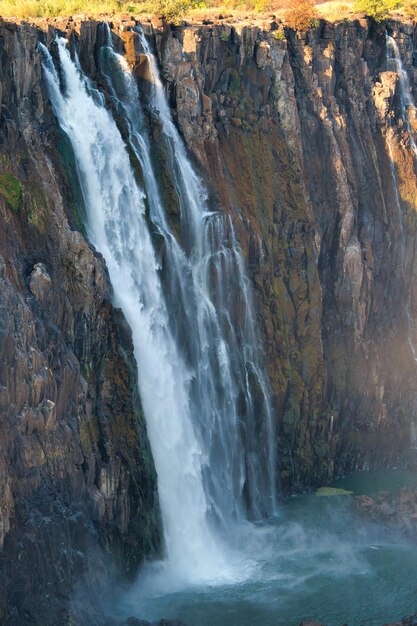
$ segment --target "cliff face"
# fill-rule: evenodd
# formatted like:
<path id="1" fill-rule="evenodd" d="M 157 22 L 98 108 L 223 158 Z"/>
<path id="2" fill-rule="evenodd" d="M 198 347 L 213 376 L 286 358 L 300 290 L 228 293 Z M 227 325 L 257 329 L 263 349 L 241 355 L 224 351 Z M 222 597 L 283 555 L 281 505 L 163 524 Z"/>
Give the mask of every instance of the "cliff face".
<path id="1" fill-rule="evenodd" d="M 154 31 L 156 46 L 179 126 L 213 193 L 233 215 L 255 287 L 258 314 L 275 401 L 281 486 L 291 490 L 327 480 L 344 471 L 406 462 L 416 405 L 413 319 L 416 315 L 415 275 L 415 214 L 416 180 L 410 140 L 403 118 L 399 78 L 387 61 L 386 27 L 395 37 L 414 86 L 414 32 L 409 24 L 390 23 L 378 26 L 364 20 L 334 25 L 322 23 L 308 33 L 283 33 L 273 21 L 256 27 L 232 27 L 216 24 Z M 139 55 L 136 71 L 142 73 Z"/>
<path id="2" fill-rule="evenodd" d="M 256 312 L 273 394 L 281 486 L 288 492 L 328 481 L 336 474 L 356 468 L 382 467 L 407 460 L 416 399 L 413 319 L 417 313 L 415 236 L 416 180 L 408 124 L 404 124 L 398 77 L 387 64 L 385 28 L 362 21 L 321 25 L 308 33 L 284 33 L 274 21 L 255 26 L 189 25 L 173 29 L 150 23 L 142 25 L 154 43 L 176 120 L 211 195 L 211 203 L 231 213 L 254 285 Z M 83 579 L 84 597 L 104 588 L 115 571 L 131 576 L 144 556 L 161 549 L 155 475 L 137 391 L 130 333 L 121 314 L 110 303 L 111 291 L 103 261 L 86 242 L 82 226 L 82 203 L 69 147 L 52 114 L 42 80 L 37 41 L 51 42 L 54 31 L 23 25 L 18 27 L 0 21 L 0 309 L 0 544 L 2 568 L 0 619 L 10 624 L 47 624 L 68 618 L 72 585 Z M 102 40 L 98 22 L 56 22 L 53 26 L 75 36 L 83 69 L 100 84 L 96 60 Z M 149 74 L 130 20 L 114 22 L 113 36 L 131 64 L 146 102 Z M 178 213 L 156 119 L 148 108 L 153 148 L 169 219 L 176 228 Z M 389 22 L 414 85 L 414 31 L 408 26 Z"/>
<path id="3" fill-rule="evenodd" d="M 0 143 L 0 364 L 0 540 L 1 570 L 0 623 L 20 625 L 68 623 L 68 613 L 77 615 L 77 607 L 69 608 L 76 582 L 83 585 L 79 592 L 84 612 L 115 574 L 133 576 L 144 557 L 160 549 L 159 517 L 156 490 L 156 479 L 138 394 L 130 331 L 121 315 L 110 303 L 111 291 L 102 259 L 93 252 L 80 232 L 73 185 L 65 168 L 66 145 L 52 117 L 42 83 L 37 31 L 27 26 L 16 27 L 0 23 L 1 108 Z M 74 623 L 81 624 L 83 619 L 78 615 Z"/>

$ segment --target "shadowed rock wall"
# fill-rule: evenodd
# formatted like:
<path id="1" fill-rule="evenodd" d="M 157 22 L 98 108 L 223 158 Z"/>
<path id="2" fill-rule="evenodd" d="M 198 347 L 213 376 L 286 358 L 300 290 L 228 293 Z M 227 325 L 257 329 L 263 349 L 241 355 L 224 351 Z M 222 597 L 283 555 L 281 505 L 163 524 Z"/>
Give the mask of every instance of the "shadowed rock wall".
<path id="1" fill-rule="evenodd" d="M 76 196 L 76 181 L 69 179 L 71 153 L 64 137 L 58 133 L 41 80 L 40 57 L 36 49 L 38 32 L 29 26 L 14 27 L 0 22 L 0 441 L 0 623 L 18 626 L 40 624 L 83 623 L 74 602 L 74 584 L 81 584 L 83 616 L 115 575 L 132 578 L 144 557 L 159 551 L 161 542 L 155 473 L 138 394 L 130 331 L 120 312 L 110 305 L 111 290 L 102 259 L 90 248 L 80 230 L 80 198 Z M 90 618 L 85 623 L 105 624 L 101 619 Z"/>

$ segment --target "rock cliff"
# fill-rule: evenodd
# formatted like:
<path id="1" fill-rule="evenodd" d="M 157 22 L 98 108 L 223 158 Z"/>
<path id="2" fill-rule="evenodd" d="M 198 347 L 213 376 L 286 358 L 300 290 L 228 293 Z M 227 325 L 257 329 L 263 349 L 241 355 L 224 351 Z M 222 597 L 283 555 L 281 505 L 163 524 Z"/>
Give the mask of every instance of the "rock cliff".
<path id="1" fill-rule="evenodd" d="M 59 135 L 42 86 L 40 58 L 36 49 L 38 34 L 35 28 L 0 23 L 0 161 L 0 364 L 0 623 L 21 625 L 69 623 L 69 615 L 77 615 L 77 596 L 82 597 L 83 613 L 115 575 L 133 576 L 144 557 L 159 550 L 161 541 L 155 474 L 138 394 L 130 331 L 119 312 L 110 305 L 111 290 L 102 259 L 89 247 L 83 235 L 77 207 L 81 206 L 64 160 L 69 156 L 64 137 Z M 82 581 L 82 587 L 74 596 L 74 585 Z M 73 622 L 81 625 L 83 617 L 77 616 Z"/>
<path id="2" fill-rule="evenodd" d="M 407 461 L 416 406 L 415 309 L 415 214 L 416 180 L 412 141 L 403 118 L 400 80 L 387 61 L 386 30 L 394 35 L 414 90 L 415 32 L 411 24 L 390 22 L 379 25 L 362 20 L 332 24 L 322 22 L 307 33 L 285 32 L 273 21 L 255 26 L 215 24 L 152 31 L 171 102 L 184 137 L 217 201 L 234 216 L 256 291 L 258 317 L 274 395 L 277 424 L 281 486 L 292 491 L 327 480 L 347 470 L 391 465 Z M 133 61 L 141 73 L 141 55 Z"/>
<path id="3" fill-rule="evenodd" d="M 155 22 L 142 24 L 156 50 L 174 116 L 200 173 L 209 188 L 212 205 L 232 214 L 254 286 L 256 310 L 272 390 L 279 457 L 278 475 L 283 491 L 293 491 L 324 483 L 347 470 L 407 463 L 416 404 L 415 318 L 417 311 L 415 236 L 417 184 L 410 133 L 414 122 L 404 123 L 399 78 L 387 62 L 386 28 L 395 37 L 414 89 L 414 29 L 408 24 L 375 25 L 364 20 L 334 24 L 322 23 L 307 33 L 286 32 L 273 19 L 257 25 L 216 23 L 171 28 Z M 102 87 L 96 61 L 102 39 L 98 21 L 59 20 L 35 25 L 0 22 L 0 283 L 0 534 L 2 573 L 0 619 L 9 624 L 52 624 L 78 612 L 72 586 L 83 579 L 83 598 L 105 588 L 114 573 L 130 577 L 144 557 L 161 549 L 155 475 L 138 395 L 130 332 L 120 312 L 111 306 L 111 290 L 102 258 L 87 243 L 83 229 L 82 200 L 68 143 L 54 119 L 43 84 L 37 40 L 51 44 L 56 29 L 76 39 L 82 68 Z M 113 21 L 113 37 L 133 68 L 145 100 L 149 75 L 131 19 Z M 150 107 L 147 112 L 162 189 L 173 226 L 178 224 L 178 212 L 157 123 Z"/>

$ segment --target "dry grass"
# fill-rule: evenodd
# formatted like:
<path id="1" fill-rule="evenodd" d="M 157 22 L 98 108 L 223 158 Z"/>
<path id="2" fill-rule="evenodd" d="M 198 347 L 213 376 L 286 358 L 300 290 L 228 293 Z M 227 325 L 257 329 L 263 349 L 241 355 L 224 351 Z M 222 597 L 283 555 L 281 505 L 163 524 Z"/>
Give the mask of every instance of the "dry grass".
<path id="1" fill-rule="evenodd" d="M 201 19 L 214 17 L 220 13 L 234 18 L 257 17 L 246 14 L 251 13 L 269 15 L 273 14 L 279 19 L 286 22 L 294 6 L 294 0 L 206 0 L 203 7 L 197 9 L 191 10 L 189 14 L 196 19 Z M 357 13 L 354 9 L 354 0 L 318 0 L 315 5 L 319 17 L 332 22 L 336 22 L 354 18 Z M 402 17 L 411 18 L 417 20 L 417 0 L 403 0 L 397 9 L 390 12 L 393 17 Z"/>
<path id="2" fill-rule="evenodd" d="M 125 11 L 139 13 L 139 5 L 132 2 L 128 2 L 111 0 L 95 0 L 91 1 L 87 0 L 0 0 L 0 15 L 7 16 L 15 16 L 19 18 L 34 17 L 48 17 L 67 16 L 82 13 L 90 15 L 107 14 L 111 15 Z"/>
<path id="3" fill-rule="evenodd" d="M 328 2 L 323 2 L 316 5 L 318 11 L 321 17 L 330 21 L 336 21 L 345 19 L 354 16 L 353 2 L 336 0 L 332 0 Z"/>
<path id="4" fill-rule="evenodd" d="M 212 17 L 217 17 L 220 13 L 234 19 L 246 19 L 258 16 L 274 14 L 278 19 L 285 21 L 289 17 L 294 6 L 294 0 L 202 0 L 119 0 L 0 0 L 0 15 L 5 17 L 28 18 L 37 18 L 75 15 L 81 13 L 93 17 L 99 15 L 116 15 L 122 13 L 129 13 L 133 15 L 144 15 L 161 14 L 166 6 L 170 7 L 167 14 L 170 18 L 175 15 L 179 18 L 186 15 L 197 21 Z M 318 17 L 333 21 L 338 21 L 352 18 L 355 14 L 353 6 L 353 0 L 323 0 L 315 3 Z M 399 9 L 392 13 L 397 16 L 403 15 L 409 18 L 417 19 L 417 0 L 403 0 Z"/>
<path id="5" fill-rule="evenodd" d="M 161 4 L 161 0 L 58 0 L 0 0 L 0 15 L 7 17 L 27 18 L 31 17 L 36 18 L 66 16 L 82 13 L 91 16 L 106 14 L 113 15 L 124 12 L 135 14 L 157 14 Z M 281 13 L 291 6 L 291 0 L 227 0 L 206 0 L 201 2 L 192 0 L 185 1 L 189 6 L 188 12 L 195 17 L 200 16 L 204 17 L 221 12 L 234 13 L 241 15 L 251 11 L 258 13 L 277 11 Z M 171 0 L 173 4 L 177 2 L 184 5 L 184 0 Z M 183 13 L 182 6 L 179 12 Z"/>

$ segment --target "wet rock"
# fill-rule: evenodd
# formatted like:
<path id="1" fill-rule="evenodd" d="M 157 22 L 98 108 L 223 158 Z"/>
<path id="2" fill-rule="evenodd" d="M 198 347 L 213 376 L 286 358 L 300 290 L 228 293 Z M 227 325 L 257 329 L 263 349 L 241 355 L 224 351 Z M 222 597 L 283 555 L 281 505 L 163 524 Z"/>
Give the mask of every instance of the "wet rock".
<path id="1" fill-rule="evenodd" d="M 417 614 L 413 616 L 404 617 L 401 621 L 389 623 L 382 625 L 385 626 L 417 626 Z"/>
<path id="2" fill-rule="evenodd" d="M 417 489 L 411 489 L 403 488 L 399 494 L 390 494 L 386 492 L 381 492 L 376 499 L 365 496 L 355 497 L 355 503 L 358 511 L 366 518 L 378 523 L 384 524 L 393 529 L 397 530 L 414 540 L 417 540 Z"/>

